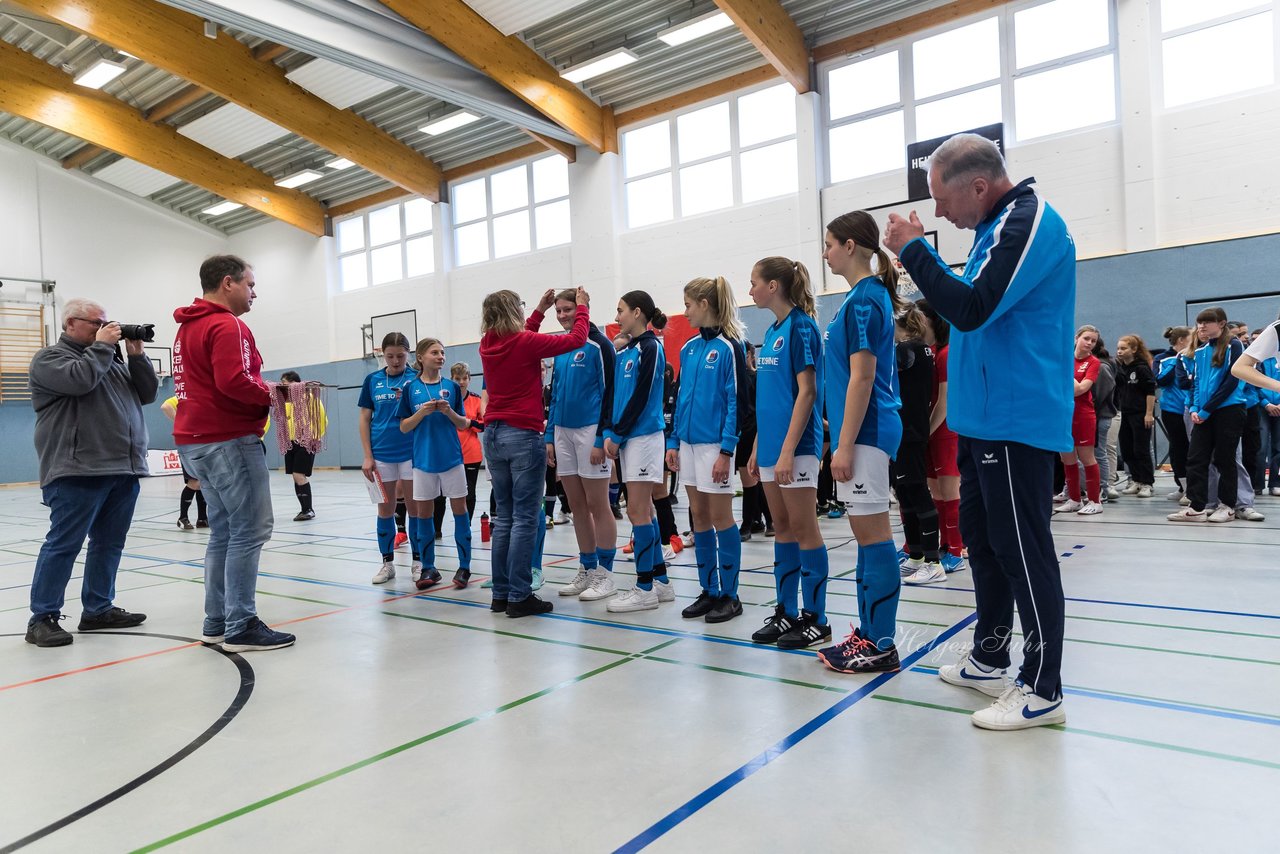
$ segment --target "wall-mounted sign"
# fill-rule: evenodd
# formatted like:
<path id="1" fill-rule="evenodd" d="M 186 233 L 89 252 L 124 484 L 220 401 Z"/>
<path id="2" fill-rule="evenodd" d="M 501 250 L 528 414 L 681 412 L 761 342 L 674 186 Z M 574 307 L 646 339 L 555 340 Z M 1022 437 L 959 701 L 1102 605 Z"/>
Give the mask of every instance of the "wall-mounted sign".
<path id="1" fill-rule="evenodd" d="M 953 134 L 915 143 L 907 145 L 908 179 L 908 200 L 913 201 L 930 198 L 927 181 L 927 174 L 929 157 Z M 973 133 L 991 140 L 997 144 L 1002 154 L 1005 150 L 1003 143 L 1003 123 L 997 123 L 963 132 Z"/>

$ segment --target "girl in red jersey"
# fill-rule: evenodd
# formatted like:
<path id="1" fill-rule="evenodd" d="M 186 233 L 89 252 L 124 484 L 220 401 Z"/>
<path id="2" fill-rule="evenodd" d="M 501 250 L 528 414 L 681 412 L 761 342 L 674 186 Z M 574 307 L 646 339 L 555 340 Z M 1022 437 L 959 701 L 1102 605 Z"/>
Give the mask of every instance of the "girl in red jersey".
<path id="1" fill-rule="evenodd" d="M 938 511 L 942 566 L 947 573 L 969 569 L 963 554 L 964 546 L 959 527 L 960 479 L 958 465 L 958 435 L 947 426 L 947 363 L 949 347 L 950 324 L 933 310 L 926 300 L 922 299 L 915 303 L 928 320 L 925 329 L 925 343 L 932 349 L 934 356 L 934 370 L 926 461 L 927 484 Z"/>
<path id="2" fill-rule="evenodd" d="M 1054 513 L 1074 512 L 1080 515 L 1095 515 L 1102 512 L 1100 497 L 1101 476 L 1094 449 L 1096 439 L 1097 421 L 1091 389 L 1097 380 L 1101 365 L 1099 359 L 1091 354 L 1098 340 L 1099 331 L 1089 324 L 1079 328 L 1076 335 L 1074 381 L 1075 405 L 1072 423 L 1072 433 L 1075 451 L 1061 454 L 1065 472 L 1067 499 L 1053 507 Z M 1082 504 L 1077 457 L 1084 466 L 1087 494 Z"/>

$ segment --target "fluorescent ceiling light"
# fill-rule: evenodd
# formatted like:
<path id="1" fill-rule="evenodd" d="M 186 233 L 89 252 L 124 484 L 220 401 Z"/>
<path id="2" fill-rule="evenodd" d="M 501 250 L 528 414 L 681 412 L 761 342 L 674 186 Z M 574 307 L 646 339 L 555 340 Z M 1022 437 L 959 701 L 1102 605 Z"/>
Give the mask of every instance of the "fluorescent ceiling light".
<path id="1" fill-rule="evenodd" d="M 230 201 L 224 201 L 202 210 L 202 213 L 210 216 L 220 216 L 231 211 L 241 208 L 243 204 Z"/>
<path id="2" fill-rule="evenodd" d="M 568 68 L 561 72 L 561 77 L 575 84 L 630 64 L 637 61 L 638 57 L 628 49 L 620 48 L 588 61 Z"/>
<path id="3" fill-rule="evenodd" d="M 346 158 L 340 157 L 326 163 L 325 166 L 328 168 L 338 170 L 344 170 L 353 167 L 355 163 Z"/>
<path id="4" fill-rule="evenodd" d="M 710 13 L 697 17 L 678 25 L 659 32 L 656 38 L 671 46 L 678 46 L 734 25 L 732 21 L 723 11 L 715 11 Z"/>
<path id="5" fill-rule="evenodd" d="M 420 131 L 432 136 L 439 135 L 477 121 L 481 117 L 464 110 L 460 110 L 420 127 Z"/>
<path id="6" fill-rule="evenodd" d="M 99 89 L 126 71 L 126 66 L 122 63 L 104 59 L 99 59 L 86 70 L 73 79 L 76 84 L 87 88 Z"/>
<path id="7" fill-rule="evenodd" d="M 306 169 L 288 176 L 279 180 L 275 181 L 276 186 L 287 188 L 295 188 L 311 182 L 323 177 L 322 173 L 311 169 Z"/>

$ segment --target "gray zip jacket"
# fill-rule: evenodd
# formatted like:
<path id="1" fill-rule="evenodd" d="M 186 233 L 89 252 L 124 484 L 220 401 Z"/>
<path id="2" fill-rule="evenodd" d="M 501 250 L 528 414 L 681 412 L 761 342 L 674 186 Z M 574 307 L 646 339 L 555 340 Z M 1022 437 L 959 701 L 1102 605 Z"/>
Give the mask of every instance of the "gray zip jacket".
<path id="1" fill-rule="evenodd" d="M 156 400 L 159 379 L 146 355 L 128 356 L 125 364 L 116 360 L 117 348 L 98 342 L 85 347 L 64 334 L 55 345 L 39 350 L 30 365 L 30 384 L 36 417 L 34 441 L 39 461 L 41 487 L 66 476 L 149 475 L 146 459 L 148 436 L 141 407 Z"/>

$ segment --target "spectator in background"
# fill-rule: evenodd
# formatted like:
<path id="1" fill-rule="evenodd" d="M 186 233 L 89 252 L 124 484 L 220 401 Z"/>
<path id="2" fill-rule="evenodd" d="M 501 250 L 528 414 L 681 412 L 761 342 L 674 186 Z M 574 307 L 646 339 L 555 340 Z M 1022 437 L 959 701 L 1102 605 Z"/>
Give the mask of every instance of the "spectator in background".
<path id="1" fill-rule="evenodd" d="M 141 407 L 155 400 L 159 380 L 140 340 L 125 340 L 126 357 L 120 354 L 121 326 L 109 320 L 103 306 L 85 299 L 70 299 L 63 308 L 63 332 L 58 342 L 35 353 L 28 372 L 36 418 L 34 441 L 38 457 L 43 503 L 50 508 L 50 526 L 37 558 L 30 595 L 31 616 L 24 640 L 41 648 L 72 644 L 74 637 L 58 625 L 68 582 L 86 538 L 90 539 L 82 581 L 80 631 L 127 628 L 142 624 L 147 617 L 114 606 L 116 575 L 139 491 L 139 478 L 148 474 L 146 455 L 148 438 Z"/>
<path id="2" fill-rule="evenodd" d="M 1120 450 L 1132 480 L 1121 494 L 1145 498 L 1153 497 L 1154 469 L 1151 448 L 1151 437 L 1155 419 L 1155 380 L 1151 365 L 1152 358 L 1142 339 L 1135 335 L 1124 335 L 1117 342 L 1117 379 L 1116 398 L 1121 422 L 1119 438 Z"/>
<path id="3" fill-rule="evenodd" d="M 189 530 L 208 527 L 206 503 L 203 495 L 200 490 L 199 480 L 191 476 L 184 468 L 182 474 L 184 485 L 180 498 L 180 512 L 177 522 L 177 528 L 184 530 Z M 160 410 L 171 422 L 176 420 L 178 401 L 176 395 L 164 400 Z M 189 509 L 193 499 L 197 505 L 197 520 L 194 527 L 189 519 Z"/>
<path id="4" fill-rule="evenodd" d="M 292 445 L 284 458 L 286 473 L 292 477 L 295 493 L 300 505 L 300 512 L 294 517 L 294 521 L 308 521 L 315 518 L 312 500 L 312 492 L 309 479 L 313 472 L 315 454 L 308 450 L 296 441 L 296 427 L 292 411 L 292 403 L 285 403 L 285 410 L 288 434 Z M 318 399 L 312 402 L 316 409 L 312 420 L 318 430 L 318 435 L 323 436 L 327 428 L 327 416 L 323 406 Z M 300 375 L 295 371 L 285 371 L 280 378 L 280 384 L 286 388 L 289 384 L 302 382 Z"/>

